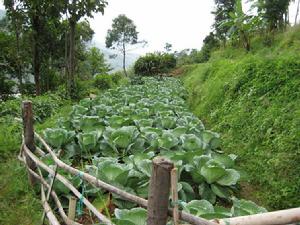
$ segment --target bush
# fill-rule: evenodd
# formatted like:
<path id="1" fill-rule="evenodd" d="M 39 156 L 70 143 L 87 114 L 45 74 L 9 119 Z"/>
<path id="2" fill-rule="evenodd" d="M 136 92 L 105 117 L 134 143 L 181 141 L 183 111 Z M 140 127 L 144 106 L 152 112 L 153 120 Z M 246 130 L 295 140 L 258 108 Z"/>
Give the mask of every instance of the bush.
<path id="1" fill-rule="evenodd" d="M 111 75 L 105 74 L 100 74 L 96 75 L 94 79 L 94 83 L 95 87 L 100 88 L 98 89 L 104 90 L 112 88 L 114 86 L 113 84 L 113 80 Z"/>
<path id="2" fill-rule="evenodd" d="M 173 54 L 161 53 L 151 53 L 144 56 L 140 57 L 136 62 L 134 66 L 134 72 L 136 75 L 147 76 L 159 75 L 162 74 L 167 73 L 172 69 L 176 67 L 176 60 L 174 55 Z"/>
<path id="3" fill-rule="evenodd" d="M 14 87 L 16 84 L 15 82 L 8 79 L 4 76 L 0 74 L 0 99 L 7 100 L 9 96 L 9 95 L 14 93 Z"/>
<path id="4" fill-rule="evenodd" d="M 113 83 L 117 84 L 121 83 L 121 82 L 125 77 L 122 72 L 118 71 L 119 72 L 116 72 L 112 74 L 111 73 Z"/>
<path id="5" fill-rule="evenodd" d="M 21 106 L 22 100 L 23 100 L 27 99 L 32 101 L 33 103 L 33 110 L 35 119 L 39 122 L 43 121 L 46 118 L 51 116 L 56 110 L 67 102 L 66 100 L 62 98 L 58 95 L 56 94 L 48 93 L 46 94 L 41 96 L 33 97 L 24 96 L 21 98 L 5 101 L 7 102 L 1 102 L 0 105 L 0 116 L 2 117 L 7 116 L 11 116 L 21 118 Z"/>
<path id="6" fill-rule="evenodd" d="M 76 98 L 79 100 L 87 97 L 91 94 L 99 94 L 99 89 L 95 87 L 94 82 L 94 80 L 77 80 L 76 83 Z"/>

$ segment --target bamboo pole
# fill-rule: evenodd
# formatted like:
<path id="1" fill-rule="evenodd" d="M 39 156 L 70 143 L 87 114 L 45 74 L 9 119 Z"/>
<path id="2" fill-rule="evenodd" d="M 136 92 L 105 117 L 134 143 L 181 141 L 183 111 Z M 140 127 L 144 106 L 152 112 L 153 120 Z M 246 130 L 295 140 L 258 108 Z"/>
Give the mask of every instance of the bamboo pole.
<path id="1" fill-rule="evenodd" d="M 65 213 L 62 205 L 55 191 L 52 190 L 51 193 L 51 195 L 58 209 L 58 211 L 61 216 L 63 220 L 66 225 L 83 225 L 81 224 L 70 220 Z M 43 178 L 33 171 L 34 170 L 28 169 L 31 174 L 43 184 L 45 188 L 49 190 L 50 186 L 49 185 L 44 178 Z M 23 159 L 19 159 L 24 163 L 25 165 L 25 161 Z"/>
<path id="2" fill-rule="evenodd" d="M 34 134 L 33 121 L 32 102 L 30 101 L 23 101 L 22 104 L 22 109 L 23 129 L 25 145 L 31 150 L 29 151 L 35 152 L 36 149 L 34 143 Z M 26 162 L 28 166 L 28 167 L 34 171 L 36 171 L 36 166 L 35 164 L 30 158 L 26 157 Z M 34 186 L 36 182 L 35 178 L 29 173 L 28 174 L 29 181 L 32 187 L 33 186 Z"/>
<path id="3" fill-rule="evenodd" d="M 283 210 L 277 211 L 264 213 L 246 216 L 235 217 L 226 219 L 219 219 L 213 220 L 216 222 L 221 225 L 229 225 L 227 224 L 234 225 L 280 225 L 291 224 L 295 223 L 300 222 L 300 208 L 294 208 L 292 209 Z"/>
<path id="4" fill-rule="evenodd" d="M 161 157 L 157 157 L 153 159 L 152 168 L 152 173 L 150 181 L 148 200 L 147 215 L 147 225 L 166 225 L 168 217 L 168 212 L 169 196 L 171 180 L 171 171 L 174 167 L 174 164 L 172 162 Z"/>
<path id="5" fill-rule="evenodd" d="M 68 214 L 68 218 L 71 220 L 75 220 L 76 206 L 77 198 L 73 196 L 70 196 L 69 199 L 69 203 Z"/>
<path id="6" fill-rule="evenodd" d="M 58 167 L 59 166 L 55 165 L 55 170 L 54 168 L 55 173 L 52 179 L 51 178 L 50 188 L 48 190 L 46 197 L 46 201 L 48 201 L 50 197 L 51 191 L 52 191 L 55 180 L 57 173 Z M 42 218 L 42 224 L 44 224 L 45 214 L 46 213 L 43 213 Z M 58 154 L 58 156 L 60 155 L 61 151 L 61 149 Z M 42 176 L 42 174 L 39 175 Z"/>
<path id="7" fill-rule="evenodd" d="M 62 183 L 76 196 L 83 199 L 83 203 L 92 211 L 99 220 L 99 221 L 104 223 L 106 224 L 113 225 L 113 223 L 98 211 L 85 197 L 81 196 L 81 193 L 73 186 L 71 182 L 61 175 L 59 174 L 56 175 L 57 180 L 58 180 Z M 53 176 L 55 173 L 55 171 L 53 170 L 41 161 L 24 145 L 24 153 L 30 157 L 37 165 L 46 171 Z"/>
<path id="8" fill-rule="evenodd" d="M 45 148 L 50 154 L 57 165 L 61 168 L 75 176 L 79 174 L 81 174 L 82 179 L 97 187 L 101 188 L 110 192 L 118 195 L 122 197 L 122 199 L 135 203 L 141 206 L 142 207 L 147 208 L 148 202 L 148 201 L 144 199 L 126 192 L 117 188 L 98 179 L 97 178 L 90 175 L 74 168 L 66 164 L 57 158 L 55 154 L 46 142 L 36 133 L 35 134 L 36 138 L 40 141 Z M 190 223 L 194 225 L 216 225 L 216 223 L 207 220 L 182 211 L 180 211 L 179 214 L 179 218 L 184 221 Z M 169 216 L 173 216 L 173 210 L 174 209 L 170 208 L 168 210 Z"/>
<path id="9" fill-rule="evenodd" d="M 178 180 L 177 175 L 177 168 L 173 168 L 171 172 L 171 186 L 172 202 L 174 203 L 173 207 L 173 217 L 174 225 L 179 225 L 178 203 L 178 195 L 177 184 Z"/>
<path id="10" fill-rule="evenodd" d="M 46 202 L 46 198 L 43 186 L 41 183 L 41 193 L 42 203 L 44 210 L 45 213 L 50 223 L 50 224 L 55 225 L 60 225 L 60 224 L 52 211 L 52 210 L 47 201 Z"/>

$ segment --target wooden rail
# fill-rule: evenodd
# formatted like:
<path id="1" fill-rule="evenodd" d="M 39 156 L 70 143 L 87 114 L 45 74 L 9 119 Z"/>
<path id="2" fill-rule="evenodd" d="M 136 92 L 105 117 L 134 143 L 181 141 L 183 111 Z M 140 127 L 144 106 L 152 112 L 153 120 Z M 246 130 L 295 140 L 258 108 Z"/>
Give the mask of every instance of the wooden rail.
<path id="1" fill-rule="evenodd" d="M 74 221 L 74 214 L 67 216 L 56 193 L 52 188 L 52 184 L 48 184 L 41 174 L 40 169 L 44 170 L 70 190 L 77 198 L 82 200 L 85 205 L 101 223 L 113 225 L 111 221 L 97 210 L 72 184 L 69 180 L 42 162 L 35 154 L 42 155 L 46 154 L 39 148 L 35 147 L 34 138 L 42 144 L 44 148 L 50 155 L 54 161 L 57 168 L 60 168 L 74 176 L 80 175 L 81 179 L 98 188 L 106 190 L 119 196 L 123 199 L 137 204 L 142 207 L 147 208 L 148 217 L 147 221 L 147 225 L 165 225 L 169 216 L 174 217 L 174 221 L 178 222 L 178 219 L 187 223 L 197 225 L 215 225 L 219 224 L 224 225 L 271 225 L 288 224 L 300 222 L 300 208 L 279 211 L 260 214 L 240 217 L 222 219 L 218 219 L 210 221 L 179 210 L 176 208 L 168 208 L 168 202 L 171 183 L 177 185 L 174 176 L 171 180 L 171 174 L 175 172 L 173 163 L 162 158 L 155 158 L 153 161 L 153 170 L 150 182 L 148 201 L 135 195 L 131 194 L 104 182 L 89 174 L 72 167 L 64 163 L 59 158 L 41 136 L 34 132 L 33 123 L 32 102 L 26 101 L 22 104 L 24 135 L 24 140 L 21 147 L 19 158 L 25 165 L 27 169 L 30 182 L 32 186 L 41 183 L 41 195 L 43 208 L 46 216 L 50 224 L 57 225 L 60 223 L 48 202 L 48 198 L 51 194 L 63 222 L 68 225 L 81 225 Z M 171 188 L 173 196 L 177 186 Z M 46 188 L 48 192 L 46 196 L 45 192 Z"/>

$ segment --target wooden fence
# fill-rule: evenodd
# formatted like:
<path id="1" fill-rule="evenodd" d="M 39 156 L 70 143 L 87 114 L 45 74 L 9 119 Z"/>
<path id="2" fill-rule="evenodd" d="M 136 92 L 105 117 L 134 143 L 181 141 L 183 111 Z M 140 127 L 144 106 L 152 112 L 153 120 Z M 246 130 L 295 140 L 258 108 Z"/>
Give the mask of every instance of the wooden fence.
<path id="1" fill-rule="evenodd" d="M 77 199 L 80 199 L 83 203 L 101 223 L 112 225 L 113 224 L 110 220 L 96 209 L 91 202 L 82 195 L 72 184 L 69 180 L 57 172 L 59 168 L 74 176 L 80 176 L 81 179 L 98 188 L 120 196 L 124 200 L 132 202 L 142 207 L 147 209 L 147 220 L 144 224 L 151 225 L 166 225 L 169 216 L 173 217 L 174 223 L 176 225 L 180 222 L 185 222 L 185 224 L 204 225 L 215 225 L 219 224 L 224 225 L 271 225 L 290 224 L 300 222 L 300 208 L 291 209 L 254 215 L 223 219 L 207 220 L 179 210 L 177 205 L 173 208 L 169 208 L 169 197 L 171 189 L 172 200 L 176 202 L 178 198 L 177 193 L 177 185 L 176 170 L 173 163 L 163 158 L 158 157 L 153 160 L 153 170 L 150 182 L 148 200 L 139 197 L 104 182 L 89 174 L 72 167 L 60 160 L 58 155 L 53 151 L 41 136 L 34 132 L 33 121 L 32 103 L 29 101 L 22 102 L 23 126 L 24 136 L 18 159 L 26 165 L 30 184 L 33 186 L 39 183 L 41 187 L 41 199 L 44 212 L 42 221 L 42 225 L 46 217 L 51 225 L 59 225 L 62 220 L 64 224 L 71 225 L 80 225 L 80 223 L 74 221 L 76 204 Z M 67 215 L 64 210 L 58 196 L 52 186 L 56 180 L 60 182 L 72 192 L 75 197 L 71 197 L 69 201 L 69 207 Z M 55 167 L 51 168 L 41 161 L 39 157 L 43 156 L 47 153 L 50 154 L 55 163 Z M 41 170 L 46 171 L 52 178 L 50 184 L 44 179 Z M 57 212 L 54 213 L 49 203 L 50 195 L 57 208 Z M 36 146 L 34 141 L 35 139 L 42 145 L 46 152 Z M 57 214 L 60 216 L 60 221 L 57 217 Z"/>

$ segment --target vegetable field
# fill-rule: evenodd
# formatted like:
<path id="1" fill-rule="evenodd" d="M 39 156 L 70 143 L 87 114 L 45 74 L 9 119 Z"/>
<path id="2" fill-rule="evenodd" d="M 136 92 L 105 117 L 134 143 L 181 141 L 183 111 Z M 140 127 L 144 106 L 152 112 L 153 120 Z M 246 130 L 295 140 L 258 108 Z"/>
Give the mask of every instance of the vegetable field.
<path id="1" fill-rule="evenodd" d="M 241 174 L 235 168 L 236 155 L 224 155 L 220 148 L 220 136 L 216 133 L 206 130 L 202 122 L 190 112 L 185 103 L 186 92 L 178 79 L 170 78 L 143 78 L 138 85 L 125 86 L 110 90 L 93 99 L 84 99 L 74 106 L 68 118 L 62 118 L 58 120 L 58 128 L 46 128 L 43 135 L 45 139 L 57 152 L 61 149 L 60 157 L 64 162 L 88 173 L 103 181 L 128 192 L 144 198 L 148 198 L 148 189 L 152 166 L 152 159 L 157 156 L 162 156 L 173 161 L 178 170 L 178 183 L 179 207 L 189 213 L 209 219 L 248 215 L 267 211 L 250 201 L 240 200 L 234 197 Z M 146 223 L 147 211 L 134 204 L 123 200 L 118 196 L 84 183 L 79 176 L 75 177 L 65 174 L 77 189 L 81 191 L 83 196 L 89 199 L 98 210 L 110 218 L 117 224 L 131 224 L 138 225 Z M 59 182 L 55 180 L 54 189 L 58 195 L 68 197 L 70 191 Z M 87 210 L 77 205 L 77 217 L 80 221 L 88 216 Z M 49 165 L 55 165 L 50 155 L 45 155 L 43 161 Z M 170 205 L 174 204 L 170 199 Z"/>

